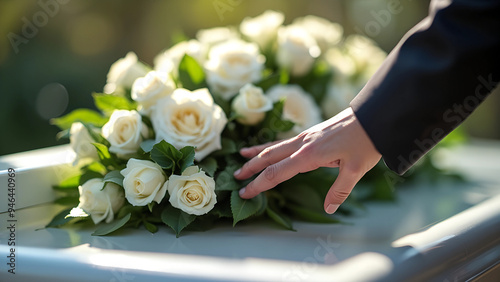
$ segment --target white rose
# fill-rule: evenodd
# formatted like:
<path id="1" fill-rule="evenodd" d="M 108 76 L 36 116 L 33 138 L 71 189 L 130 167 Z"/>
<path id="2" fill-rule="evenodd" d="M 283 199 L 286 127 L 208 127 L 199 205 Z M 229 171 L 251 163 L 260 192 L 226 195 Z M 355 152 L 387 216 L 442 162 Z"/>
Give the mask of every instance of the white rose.
<path id="1" fill-rule="evenodd" d="M 131 98 L 136 101 L 139 105 L 138 109 L 142 114 L 150 115 L 151 109 L 156 103 L 159 99 L 163 97 L 168 96 L 172 93 L 175 88 L 175 84 L 170 78 L 167 73 L 151 71 L 144 77 L 139 78 L 133 83 L 131 94 Z"/>
<path id="2" fill-rule="evenodd" d="M 173 207 L 180 209 L 188 214 L 199 215 L 205 214 L 212 210 L 217 201 L 215 191 L 215 183 L 214 179 L 208 176 L 196 166 L 192 166 L 185 169 L 182 175 L 172 175 L 167 182 L 167 188 L 170 196 L 169 201 Z"/>
<path id="3" fill-rule="evenodd" d="M 327 93 L 325 98 L 321 106 L 324 113 L 327 118 L 332 117 L 348 107 L 349 107 L 350 102 L 357 94 L 361 90 L 361 86 L 356 86 L 352 84 L 348 83 L 330 83 L 327 89 Z"/>
<path id="4" fill-rule="evenodd" d="M 87 181 L 82 185 L 78 187 L 80 196 L 78 208 L 80 208 L 90 215 L 94 223 L 97 224 L 105 219 L 105 223 L 109 223 L 114 219 L 114 215 L 122 206 L 124 202 L 124 196 L 123 189 L 115 183 L 107 183 L 105 187 L 103 179 L 95 178 Z"/>
<path id="5" fill-rule="evenodd" d="M 350 54 L 343 48 L 332 48 L 326 53 L 325 57 L 327 62 L 330 66 L 333 71 L 333 78 L 336 83 L 349 83 L 351 79 L 355 76 L 357 71 L 357 67 L 356 63 Z"/>
<path id="6" fill-rule="evenodd" d="M 220 139 L 220 135 L 227 123 L 227 119 L 224 112 L 218 105 L 214 103 L 212 97 L 206 88 L 197 90 L 192 92 L 185 89 L 180 88 L 175 90 L 171 96 L 162 99 L 158 101 L 158 105 L 153 110 L 151 118 L 156 134 L 156 142 L 163 140 L 168 142 L 178 149 L 187 146 L 196 146 L 195 160 L 199 161 L 212 152 L 221 148 Z"/>
<path id="7" fill-rule="evenodd" d="M 293 76 L 298 76 L 304 75 L 310 70 L 314 63 L 316 58 L 321 54 L 321 52 L 314 38 L 304 29 L 294 25 L 289 25 L 291 26 L 281 27 L 278 31 L 278 48 L 276 56 L 277 64 L 281 67 L 289 70 Z"/>
<path id="8" fill-rule="evenodd" d="M 262 121 L 265 117 L 266 112 L 271 110 L 273 108 L 273 104 L 271 99 L 264 95 L 262 89 L 251 84 L 248 84 L 241 88 L 239 93 L 233 101 L 232 103 L 232 107 L 236 114 L 241 116 L 236 119 L 239 123 L 247 125 L 254 125 Z"/>
<path id="9" fill-rule="evenodd" d="M 126 168 L 119 172 L 124 176 L 123 184 L 125 191 L 125 197 L 128 201 L 128 202 L 134 206 L 144 206 L 154 201 L 160 204 L 166 193 L 166 178 L 165 174 L 160 166 L 152 161 L 134 159 L 132 158 L 128 160 Z"/>
<path id="10" fill-rule="evenodd" d="M 201 65 L 203 64 L 206 52 L 205 48 L 199 41 L 195 40 L 191 40 L 187 41 L 183 41 L 175 45 L 163 52 L 156 56 L 154 59 L 155 70 L 161 72 L 172 73 L 176 78 L 178 75 L 178 68 L 181 61 L 185 54 L 186 54 L 192 57 Z"/>
<path id="11" fill-rule="evenodd" d="M 351 35 L 346 38 L 344 45 L 347 52 L 355 62 L 356 66 L 357 73 L 360 79 L 364 80 L 358 83 L 363 83 L 367 81 L 376 71 L 386 58 L 387 54 L 381 49 L 377 45 L 374 41 L 364 36 L 360 35 Z"/>
<path id="12" fill-rule="evenodd" d="M 287 138 L 295 136 L 297 134 L 322 121 L 320 109 L 318 107 L 310 94 L 304 91 L 300 86 L 294 85 L 276 85 L 269 89 L 267 93 L 267 96 L 276 102 L 285 97 L 285 100 L 283 110 L 283 119 L 292 121 L 296 124 L 290 131 L 278 134 L 278 138 Z"/>
<path id="13" fill-rule="evenodd" d="M 109 149 L 110 152 L 122 155 L 132 154 L 136 152 L 144 138 L 147 138 L 149 131 L 148 127 L 142 122 L 141 116 L 137 111 L 115 110 L 112 114 L 109 120 L 102 128 L 102 136 L 107 139 L 111 145 Z"/>
<path id="14" fill-rule="evenodd" d="M 78 162 L 78 160 L 88 158 L 97 160 L 98 156 L 97 151 L 94 145 L 91 144 L 96 142 L 90 135 L 87 130 L 81 122 L 75 122 L 71 125 L 70 132 L 70 146 L 76 154 L 75 162 Z"/>
<path id="15" fill-rule="evenodd" d="M 130 88 L 136 79 L 146 75 L 148 71 L 148 69 L 145 65 L 138 61 L 137 55 L 133 52 L 129 52 L 125 57 L 118 60 L 112 64 L 109 71 L 107 75 L 107 83 L 104 88 L 104 92 L 109 94 L 115 92 L 119 87 Z"/>
<path id="16" fill-rule="evenodd" d="M 269 10 L 256 17 L 252 18 L 248 17 L 243 20 L 240 25 L 240 30 L 242 34 L 252 41 L 256 43 L 263 49 L 268 48 L 276 38 L 278 29 L 284 22 L 284 17 L 283 13 Z"/>
<path id="17" fill-rule="evenodd" d="M 264 67 L 265 57 L 259 53 L 259 47 L 254 43 L 249 43 L 239 40 L 232 40 L 215 46 L 210 50 L 209 59 L 205 64 L 207 78 L 207 82 L 212 91 L 221 95 L 224 99 L 228 100 L 238 93 L 239 89 L 248 83 L 259 81 L 261 78 L 261 73 Z"/>
<path id="18" fill-rule="evenodd" d="M 341 25 L 337 23 L 333 23 L 323 18 L 311 15 L 309 15 L 304 17 L 294 20 L 293 24 L 301 27 L 307 31 L 314 38 L 320 49 L 322 54 L 326 52 L 330 48 L 334 46 L 340 42 L 343 36 L 343 29 Z"/>
<path id="19" fill-rule="evenodd" d="M 197 40 L 208 50 L 213 46 L 220 43 L 239 38 L 238 33 L 233 28 L 229 27 L 214 27 L 216 28 L 205 29 L 199 30 L 196 35 Z"/>

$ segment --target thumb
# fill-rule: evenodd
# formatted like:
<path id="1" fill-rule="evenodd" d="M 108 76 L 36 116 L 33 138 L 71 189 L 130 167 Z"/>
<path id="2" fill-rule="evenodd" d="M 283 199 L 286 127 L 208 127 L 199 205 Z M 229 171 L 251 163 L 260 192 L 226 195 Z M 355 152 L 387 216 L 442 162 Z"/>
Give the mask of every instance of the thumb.
<path id="1" fill-rule="evenodd" d="M 339 207 L 347 198 L 350 194 L 352 190 L 357 183 L 361 178 L 364 174 L 354 170 L 347 169 L 345 166 L 340 168 L 339 175 L 329 190 L 326 196 L 324 204 L 324 210 L 329 214 L 334 214 Z"/>

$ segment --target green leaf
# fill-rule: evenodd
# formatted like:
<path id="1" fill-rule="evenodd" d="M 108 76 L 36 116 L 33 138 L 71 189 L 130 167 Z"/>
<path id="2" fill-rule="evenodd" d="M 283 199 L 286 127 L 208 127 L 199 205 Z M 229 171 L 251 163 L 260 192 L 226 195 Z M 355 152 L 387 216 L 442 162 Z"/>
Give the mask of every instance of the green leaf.
<path id="1" fill-rule="evenodd" d="M 65 179 L 55 186 L 52 187 L 55 189 L 61 189 L 59 190 L 65 189 L 69 189 L 76 188 L 80 185 L 80 181 L 81 175 L 76 175 Z"/>
<path id="2" fill-rule="evenodd" d="M 197 218 L 195 215 L 188 214 L 179 209 L 173 207 L 169 205 L 163 211 L 161 215 L 161 219 L 165 224 L 173 229 L 176 234 L 176 237 L 179 237 L 180 232 Z"/>
<path id="3" fill-rule="evenodd" d="M 284 99 L 274 103 L 272 110 L 267 113 L 265 118 L 263 122 L 263 128 L 269 128 L 274 135 L 279 132 L 284 132 L 288 131 L 292 129 L 294 125 L 294 123 L 288 120 L 285 120 L 282 118 L 283 114 L 283 109 L 285 101 Z M 276 138 L 273 135 L 272 139 Z"/>
<path id="4" fill-rule="evenodd" d="M 293 229 L 293 225 L 291 219 L 287 216 L 275 210 L 268 206 L 266 209 L 266 212 L 269 217 L 274 221 L 285 228 L 289 230 L 296 231 Z"/>
<path id="5" fill-rule="evenodd" d="M 179 163 L 180 169 L 181 174 L 186 168 L 191 166 L 194 165 L 195 151 L 195 147 L 189 146 L 183 147 L 185 148 L 180 149 L 180 151 L 182 154 L 182 158 Z"/>
<path id="6" fill-rule="evenodd" d="M 215 206 L 210 212 L 210 214 L 214 215 L 220 218 L 224 218 L 223 217 L 227 218 L 231 218 L 233 217 L 230 205 L 226 202 L 223 203 L 218 200 L 220 199 L 217 199 L 218 203 Z"/>
<path id="7" fill-rule="evenodd" d="M 118 166 L 114 158 L 111 154 L 108 149 L 104 144 L 98 143 L 91 143 L 96 147 L 98 154 L 99 158 L 103 165 L 107 166 L 106 167 L 110 166 L 114 167 Z"/>
<path id="8" fill-rule="evenodd" d="M 300 219 L 310 222 L 321 223 L 340 223 L 341 221 L 333 218 L 326 214 L 314 211 L 295 205 L 289 203 L 285 207 L 290 210 L 294 216 L 295 216 Z"/>
<path id="9" fill-rule="evenodd" d="M 206 87 L 205 76 L 203 69 L 194 58 L 186 54 L 183 57 L 180 62 L 178 71 L 179 75 L 179 80 L 184 88 L 192 91 L 198 89 Z"/>
<path id="10" fill-rule="evenodd" d="M 111 115 L 114 110 L 134 110 L 137 108 L 137 104 L 123 96 L 112 95 L 100 93 L 93 93 L 94 102 L 97 108 L 108 115 Z"/>
<path id="11" fill-rule="evenodd" d="M 119 170 L 113 170 L 115 171 L 111 171 L 105 175 L 103 181 L 106 183 L 114 183 L 122 187 L 123 187 L 123 181 L 124 177 L 120 172 Z M 104 187 L 103 188 L 104 190 Z"/>
<path id="12" fill-rule="evenodd" d="M 95 111 L 88 109 L 76 109 L 68 114 L 58 118 L 51 119 L 50 123 L 56 125 L 62 130 L 70 129 L 72 124 L 75 122 L 80 122 L 94 125 L 95 126 L 100 127 L 105 124 L 108 120 L 108 118 L 104 117 L 99 113 Z"/>
<path id="13" fill-rule="evenodd" d="M 254 86 L 261 87 L 264 92 L 266 91 L 273 86 L 279 84 L 280 82 L 280 75 L 278 74 L 273 74 L 263 79 Z"/>
<path id="14" fill-rule="evenodd" d="M 154 145 L 156 144 L 155 140 L 151 139 L 150 139 L 143 141 L 140 145 L 141 149 L 146 153 L 148 153 L 152 151 Z"/>
<path id="15" fill-rule="evenodd" d="M 263 197 L 265 197 L 263 193 L 262 193 L 251 199 L 241 199 L 237 190 L 234 190 L 231 195 L 231 208 L 233 216 L 233 227 L 238 222 L 256 214 L 262 207 L 264 203 Z"/>
<path id="16" fill-rule="evenodd" d="M 146 221 L 143 221 L 143 223 L 146 229 L 150 232 L 154 234 L 155 233 L 158 231 L 158 226 L 156 226 L 156 225 Z"/>
<path id="17" fill-rule="evenodd" d="M 221 149 L 214 152 L 213 155 L 214 156 L 219 156 L 231 154 L 238 152 L 237 146 L 235 142 L 233 140 L 226 138 L 222 137 L 224 138 L 221 138 Z"/>
<path id="18" fill-rule="evenodd" d="M 282 191 L 283 191 L 282 195 L 287 199 L 298 205 L 308 209 L 320 212 L 323 210 L 323 205 L 324 201 L 314 189 L 310 189 L 307 184 L 294 184 L 294 180 L 291 180 Z M 315 183 L 315 186 L 319 184 L 311 178 L 309 183 Z"/>
<path id="19" fill-rule="evenodd" d="M 153 160 L 164 169 L 175 169 L 178 160 L 182 159 L 183 154 L 172 145 L 164 140 L 163 140 L 158 143 L 154 145 L 151 151 L 151 159 Z"/>
<path id="20" fill-rule="evenodd" d="M 67 223 L 71 221 L 73 219 L 71 218 L 66 218 L 67 215 L 71 212 L 72 208 L 70 208 L 62 211 L 55 216 L 54 217 L 50 223 L 45 226 L 46 227 L 58 227 Z"/>
<path id="21" fill-rule="evenodd" d="M 120 219 L 112 221 L 111 223 L 105 224 L 100 224 L 99 227 L 90 235 L 96 236 L 100 236 L 107 235 L 117 230 L 122 227 L 129 221 L 131 217 L 131 213 L 128 213 L 127 215 Z"/>
<path id="22" fill-rule="evenodd" d="M 83 123 L 83 127 L 84 126 L 91 137 L 95 142 L 103 144 L 108 147 L 110 146 L 110 144 L 101 134 L 96 132 L 95 127 L 92 125 L 87 123 Z"/>
<path id="23" fill-rule="evenodd" d="M 211 157 L 206 157 L 208 158 L 204 158 L 199 164 L 198 162 L 198 166 L 210 176 L 213 177 L 218 167 L 216 159 Z"/>
<path id="24" fill-rule="evenodd" d="M 70 129 L 66 129 L 61 131 L 56 134 L 56 138 L 58 141 L 62 139 L 69 139 L 70 137 Z"/>
<path id="25" fill-rule="evenodd" d="M 86 182 L 91 179 L 98 178 L 103 178 L 103 175 L 98 172 L 90 170 L 86 171 L 81 175 L 81 176 L 79 180 L 79 185 L 83 185 Z"/>
<path id="26" fill-rule="evenodd" d="M 228 165 L 225 169 L 218 174 L 215 180 L 216 182 L 216 186 L 215 190 L 218 191 L 231 191 L 238 190 L 243 187 L 235 180 L 235 179 L 233 175 L 234 173 L 238 168 L 238 166 L 234 165 Z"/>

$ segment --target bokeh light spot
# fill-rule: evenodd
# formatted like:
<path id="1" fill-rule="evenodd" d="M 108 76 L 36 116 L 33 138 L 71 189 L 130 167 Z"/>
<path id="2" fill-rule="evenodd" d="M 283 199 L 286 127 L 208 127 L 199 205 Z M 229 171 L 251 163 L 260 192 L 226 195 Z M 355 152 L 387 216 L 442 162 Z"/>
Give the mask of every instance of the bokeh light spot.
<path id="1" fill-rule="evenodd" d="M 44 119 L 48 120 L 52 118 L 60 116 L 66 109 L 68 105 L 69 100 L 69 96 L 67 91 L 65 87 L 58 83 L 52 83 L 43 87 L 38 94 L 35 105 L 37 113 Z"/>

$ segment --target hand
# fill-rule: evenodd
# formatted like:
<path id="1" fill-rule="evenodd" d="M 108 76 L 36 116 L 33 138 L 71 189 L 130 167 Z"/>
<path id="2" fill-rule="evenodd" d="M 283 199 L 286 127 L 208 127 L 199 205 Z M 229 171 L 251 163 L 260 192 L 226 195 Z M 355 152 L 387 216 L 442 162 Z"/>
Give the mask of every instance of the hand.
<path id="1" fill-rule="evenodd" d="M 239 154 L 250 159 L 242 168 L 235 172 L 235 178 L 241 180 L 249 178 L 253 175 L 262 172 L 244 188 L 240 189 L 240 196 L 245 199 L 252 198 L 264 191 L 268 190 L 300 173 L 311 171 L 321 167 L 339 167 L 339 174 L 326 196 L 324 204 L 325 211 L 330 214 L 334 213 L 349 195 L 353 188 L 363 175 L 377 164 L 381 157 L 380 153 L 376 149 L 354 114 L 350 107 L 337 115 L 301 133 L 295 137 L 285 140 L 241 149 Z"/>

